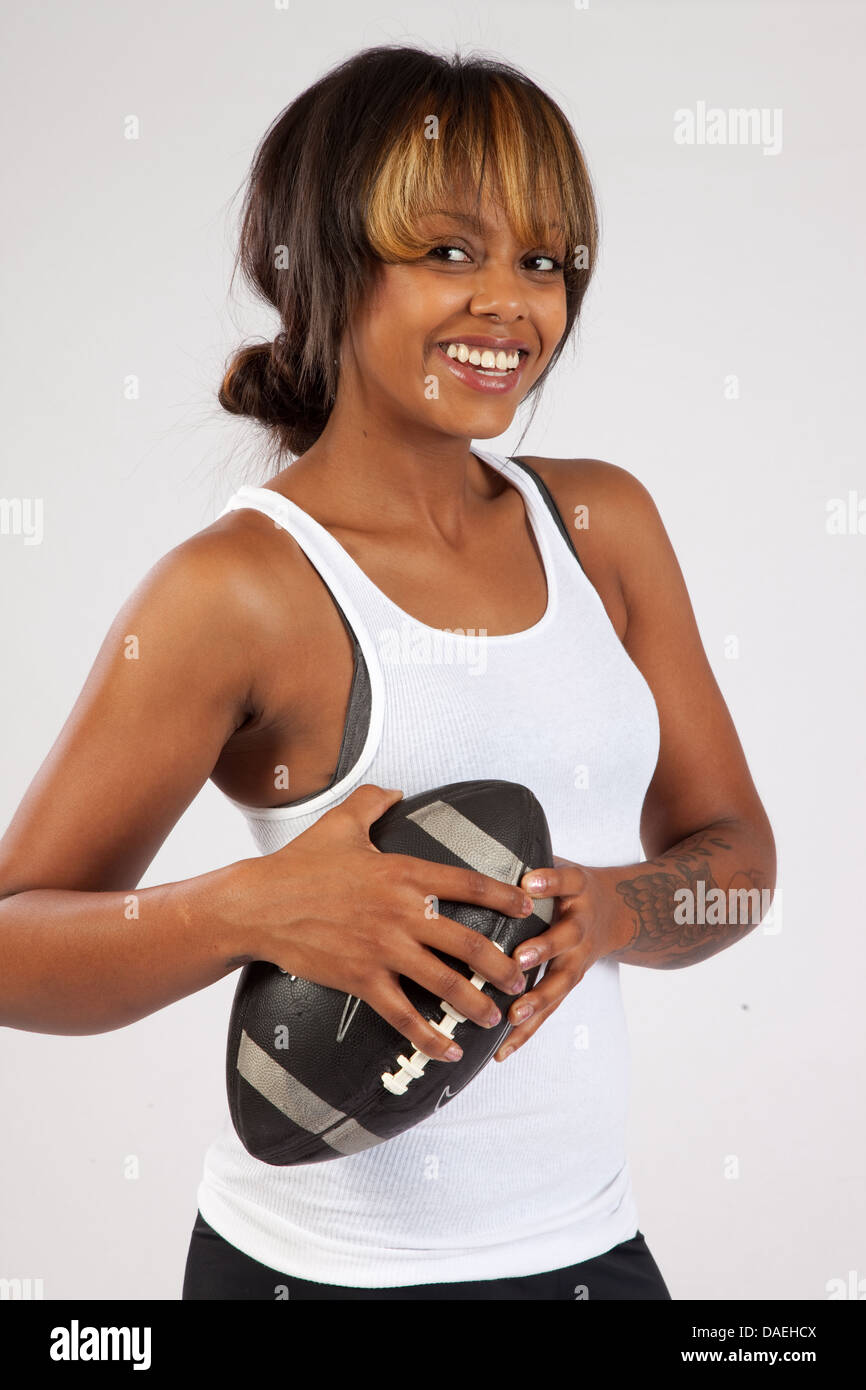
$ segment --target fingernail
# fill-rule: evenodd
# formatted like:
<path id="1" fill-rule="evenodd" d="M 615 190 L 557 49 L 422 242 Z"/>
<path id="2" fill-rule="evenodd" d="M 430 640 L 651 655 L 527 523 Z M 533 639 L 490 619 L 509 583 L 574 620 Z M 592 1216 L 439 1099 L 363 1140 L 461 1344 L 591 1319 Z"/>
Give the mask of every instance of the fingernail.
<path id="1" fill-rule="evenodd" d="M 526 887 L 530 889 L 543 889 L 546 885 L 547 879 L 542 875 L 531 875 L 526 880 Z"/>
<path id="2" fill-rule="evenodd" d="M 533 1006 L 530 1004 L 524 1004 L 517 1008 L 515 1015 L 515 1019 L 522 1021 L 533 1014 Z"/>
<path id="3" fill-rule="evenodd" d="M 519 964 L 523 967 L 527 967 L 536 963 L 539 958 L 539 954 L 536 948 L 528 948 L 527 950 L 519 952 L 517 957 Z"/>
<path id="4" fill-rule="evenodd" d="M 453 1060 L 459 1060 L 462 1056 L 462 1050 L 456 1043 L 447 1049 L 446 1056 Z"/>
<path id="5" fill-rule="evenodd" d="M 504 1061 L 514 1050 L 514 1048 L 510 1046 L 506 1047 L 501 1055 L 501 1060 Z"/>

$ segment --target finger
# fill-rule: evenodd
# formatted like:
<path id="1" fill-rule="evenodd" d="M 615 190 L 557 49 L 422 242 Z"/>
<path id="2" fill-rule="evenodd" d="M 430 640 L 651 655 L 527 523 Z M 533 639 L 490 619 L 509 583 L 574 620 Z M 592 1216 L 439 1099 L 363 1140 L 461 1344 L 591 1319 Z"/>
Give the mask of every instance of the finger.
<path id="1" fill-rule="evenodd" d="M 501 1062 L 518 1051 L 565 998 L 564 993 L 560 998 L 545 1007 L 536 1011 L 527 1021 L 512 1029 L 493 1056 L 496 1061 Z"/>
<path id="2" fill-rule="evenodd" d="M 409 958 L 406 965 L 401 967 L 401 972 L 428 990 L 435 999 L 459 1015 L 454 1024 L 467 1019 L 485 1028 L 502 1025 L 502 1016 L 495 1003 L 483 990 L 486 980 L 479 974 L 473 974 L 474 983 L 430 951 L 420 949 Z"/>
<path id="3" fill-rule="evenodd" d="M 355 788 L 344 801 L 337 806 L 331 808 L 329 813 L 334 820 L 349 818 L 353 822 L 355 830 L 365 842 L 376 848 L 369 839 L 369 830 L 372 824 L 380 818 L 386 810 L 403 798 L 403 790 L 386 788 L 370 783 L 365 783 Z"/>
<path id="4" fill-rule="evenodd" d="M 515 1027 L 529 1021 L 549 1006 L 551 1002 L 560 1002 L 563 997 L 580 982 L 589 967 L 589 961 L 581 957 L 579 951 L 562 956 L 552 963 L 542 979 L 520 999 L 516 999 L 508 1008 L 507 1021 Z M 527 1009 L 531 1010 L 530 1014 L 525 1013 Z"/>
<path id="5" fill-rule="evenodd" d="M 449 1049 L 455 1045 L 448 1031 L 438 1029 L 413 1008 L 405 994 L 394 980 L 369 993 L 365 1001 L 407 1041 L 407 1048 L 422 1053 L 432 1060 L 454 1061 L 460 1059 L 447 1056 Z M 411 1054 L 408 1050 L 405 1055 L 412 1061 Z"/>
<path id="6" fill-rule="evenodd" d="M 560 861 L 560 866 L 542 866 L 527 871 L 520 880 L 520 886 L 533 896 L 557 896 L 579 894 L 583 889 L 588 878 L 580 866 Z"/>
<path id="7" fill-rule="evenodd" d="M 533 1035 L 541 1025 L 559 1006 L 579 981 L 572 972 L 557 971 L 553 975 L 548 971 L 542 984 L 525 998 L 528 1005 L 534 1003 L 533 1013 L 526 1020 L 515 1025 L 494 1055 L 496 1062 L 505 1060 L 508 1050 L 513 1054 Z M 509 1012 L 509 1021 L 522 1005 L 515 1005 Z"/>
<path id="8" fill-rule="evenodd" d="M 584 933 L 583 924 L 576 912 L 572 910 L 555 922 L 542 934 L 528 939 L 515 948 L 512 959 L 522 970 L 530 969 L 535 965 L 559 956 L 564 952 L 573 949 L 581 943 Z"/>
<path id="9" fill-rule="evenodd" d="M 408 856 L 401 856 L 411 865 L 415 881 L 425 895 L 432 894 L 440 899 L 474 903 L 516 918 L 528 916 L 533 910 L 532 898 L 518 885 L 508 884 L 474 869 L 437 863 Z"/>
<path id="10" fill-rule="evenodd" d="M 465 926 L 444 914 L 438 914 L 420 939 L 425 944 L 463 962 L 486 982 L 509 994 L 523 993 L 526 983 L 525 976 L 520 966 L 481 932 Z"/>
<path id="11" fill-rule="evenodd" d="M 539 1022 L 549 1014 L 583 979 L 593 960 L 578 950 L 562 955 L 552 962 L 541 981 L 520 1000 L 516 1000 L 507 1013 L 507 1021 L 512 1025 L 513 1031 L 503 1043 L 517 1048 L 537 1027 Z M 532 1011 L 528 1016 L 520 1011 L 528 1006 Z"/>

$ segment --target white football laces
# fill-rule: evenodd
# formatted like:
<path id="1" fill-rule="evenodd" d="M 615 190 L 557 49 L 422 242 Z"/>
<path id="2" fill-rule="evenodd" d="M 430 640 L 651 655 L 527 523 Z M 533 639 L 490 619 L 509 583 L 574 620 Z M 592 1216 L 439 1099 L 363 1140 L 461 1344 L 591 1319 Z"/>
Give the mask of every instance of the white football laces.
<path id="1" fill-rule="evenodd" d="M 431 1059 L 428 1055 L 416 1050 L 409 1059 L 403 1054 L 398 1055 L 399 1070 L 392 1073 L 385 1072 L 381 1075 L 382 1085 L 394 1095 L 404 1095 L 411 1081 L 422 1076 L 426 1065 Z M 448 1001 L 440 1000 L 439 1005 L 445 1015 L 441 1020 L 431 1025 L 448 1038 L 453 1038 L 455 1025 L 466 1021 L 466 1016 L 461 1015 Z M 468 983 L 480 990 L 489 982 L 481 975 L 475 972 Z M 504 954 L 504 948 L 493 941 L 492 944 Z"/>

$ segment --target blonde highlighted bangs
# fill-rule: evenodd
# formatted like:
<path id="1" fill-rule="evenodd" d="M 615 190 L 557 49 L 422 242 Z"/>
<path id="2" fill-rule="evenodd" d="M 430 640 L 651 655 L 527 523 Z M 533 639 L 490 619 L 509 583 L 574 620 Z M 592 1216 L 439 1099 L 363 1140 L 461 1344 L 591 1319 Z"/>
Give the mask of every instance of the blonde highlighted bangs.
<path id="1" fill-rule="evenodd" d="M 582 150 L 558 105 L 537 89 L 493 74 L 482 101 L 473 89 L 444 95 L 439 110 L 431 109 L 430 93 L 424 93 L 397 113 L 394 127 L 381 142 L 387 152 L 366 186 L 363 220 L 370 247 L 378 258 L 391 264 L 412 261 L 426 254 L 442 238 L 424 238 L 420 232 L 422 218 L 442 210 L 469 211 L 474 189 L 477 211 L 484 187 L 502 207 L 515 237 L 528 248 L 544 247 L 563 260 L 566 280 L 589 280 L 596 259 L 598 242 L 597 212 Z"/>

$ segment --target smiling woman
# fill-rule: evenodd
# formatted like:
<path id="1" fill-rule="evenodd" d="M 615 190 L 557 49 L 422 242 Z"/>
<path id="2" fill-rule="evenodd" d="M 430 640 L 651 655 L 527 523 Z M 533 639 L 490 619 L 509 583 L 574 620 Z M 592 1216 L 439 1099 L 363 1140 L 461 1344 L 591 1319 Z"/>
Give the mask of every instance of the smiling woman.
<path id="1" fill-rule="evenodd" d="M 216 523 L 227 540 L 269 559 L 279 581 L 260 605 L 273 619 L 258 648 L 256 710 L 225 748 L 212 777 L 243 813 L 264 856 L 290 845 L 299 852 L 361 780 L 411 793 L 453 780 L 504 776 L 534 787 L 562 850 L 593 863 L 629 863 L 640 853 L 636 825 L 659 745 L 653 696 L 626 654 L 541 476 L 527 463 L 468 446 L 506 431 L 520 402 L 537 396 L 576 322 L 596 261 L 597 210 L 580 146 L 559 106 L 514 67 L 489 59 L 447 59 L 409 48 L 379 48 L 359 54 L 328 74 L 280 114 L 255 152 L 242 219 L 239 259 L 249 283 L 280 315 L 276 340 L 244 347 L 230 362 L 218 397 L 227 410 L 261 421 L 275 462 L 301 455 L 260 488 L 241 487 Z M 287 1284 L 292 1298 L 669 1298 L 639 1231 L 623 1148 L 625 1039 L 616 964 L 603 959 L 526 1053 L 512 1013 L 514 1061 L 484 1071 L 434 1119 L 342 1161 L 277 1169 L 250 1155 L 230 1125 L 208 1150 L 184 1285 L 184 1298 L 268 1297 Z M 278 765 L 290 769 L 292 800 L 274 798 L 266 773 Z M 574 767 L 589 758 L 598 789 L 575 796 Z M 346 859 L 338 852 L 328 866 L 326 896 L 339 895 Z M 396 958 L 395 923 L 384 917 L 381 965 Z M 554 1006 L 533 988 L 532 1033 Z M 594 1051 L 578 1054 L 574 1035 L 592 1019 Z M 323 949 L 297 972 L 324 983 Z M 308 653 L 302 676 L 280 659 L 286 649 Z M 332 627 L 336 605 L 352 648 Z M 446 1061 L 444 1043 L 418 1046 Z M 622 943 L 614 932 L 597 956 Z M 614 614 L 618 597 L 602 584 Z"/>
<path id="2" fill-rule="evenodd" d="M 238 263 L 282 325 L 274 341 L 243 346 L 229 361 L 218 397 L 227 411 L 257 421 L 275 469 L 262 487 L 241 485 L 213 523 L 162 558 L 116 616 L 74 710 L 0 842 L 0 1026 L 82 1034 L 123 1027 L 255 961 L 366 1002 L 446 1080 L 452 1042 L 406 995 L 408 979 L 477 1027 L 502 1026 L 488 998 L 445 955 L 509 996 L 507 1047 L 431 1117 L 383 1143 L 324 1162 L 279 1168 L 248 1153 L 228 1116 L 205 1156 L 182 1296 L 191 1299 L 669 1299 L 639 1227 L 627 1156 L 628 1041 L 619 983 L 620 961 L 662 969 L 703 959 L 743 936 L 741 924 L 676 915 L 681 890 L 697 905 L 773 883 L 773 838 L 703 648 L 677 561 L 648 492 L 627 471 L 594 459 L 518 459 L 473 444 L 502 435 L 547 378 L 576 322 L 595 263 L 598 219 L 583 155 L 561 109 L 519 70 L 488 58 L 449 58 L 398 46 L 362 51 L 299 95 L 274 122 L 254 155 L 241 226 Z M 512 884 L 456 864 L 376 851 L 369 829 L 397 800 L 454 782 L 499 779 L 528 786 L 546 814 L 555 861 Z M 209 777 L 244 815 L 260 854 L 193 879 L 136 890 L 138 931 L 128 931 L 129 896 L 167 835 Z M 556 900 L 554 920 L 513 957 L 434 907 L 444 899 L 526 918 L 534 895 Z M 319 1134 L 323 1110 L 276 1071 L 246 1098 Z M 327 1126 L 346 1118 L 327 1102 Z M 528 990 L 524 969 L 543 967 Z"/>
<path id="3" fill-rule="evenodd" d="M 238 259 L 251 286 L 278 312 L 282 328 L 274 341 L 252 345 L 234 356 L 218 397 L 228 411 L 251 416 L 267 425 L 279 453 L 304 453 L 319 438 L 335 401 L 343 335 L 361 306 L 382 288 L 384 267 L 401 267 L 409 274 L 392 282 L 410 313 L 419 266 L 458 278 L 449 294 L 456 308 L 465 294 L 464 276 L 491 254 L 481 208 L 485 193 L 499 210 L 495 248 L 522 268 L 524 291 L 545 308 L 543 323 L 534 315 L 527 340 L 514 343 L 523 354 L 513 382 L 480 381 L 471 357 L 451 359 L 459 380 L 496 394 L 520 387 L 521 398 L 535 394 L 561 354 L 580 309 L 595 265 L 598 231 L 595 201 L 581 147 L 558 105 L 517 69 L 492 59 L 448 60 L 415 49 L 386 47 L 364 51 L 333 70 L 289 106 L 273 123 L 256 151 L 246 195 Z M 371 341 L 383 370 L 394 376 L 394 362 L 416 391 L 423 391 L 427 374 L 443 370 L 438 342 L 407 321 L 399 341 Z M 484 347 L 493 339 L 455 339 L 449 332 L 448 340 Z M 478 426 L 476 435 L 499 433 Z"/>

